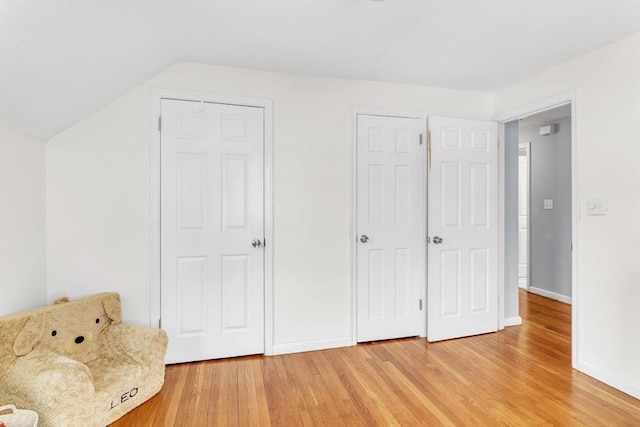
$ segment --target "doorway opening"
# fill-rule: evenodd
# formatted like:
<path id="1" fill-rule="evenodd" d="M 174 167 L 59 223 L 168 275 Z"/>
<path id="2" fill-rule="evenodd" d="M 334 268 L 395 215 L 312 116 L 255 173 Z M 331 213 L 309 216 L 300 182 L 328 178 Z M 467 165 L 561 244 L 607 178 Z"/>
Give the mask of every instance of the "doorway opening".
<path id="1" fill-rule="evenodd" d="M 525 281 L 525 289 L 529 292 L 570 304 L 572 295 L 571 284 L 571 227 L 572 223 L 571 204 L 571 105 L 565 105 L 526 117 L 519 120 L 518 183 L 518 274 L 519 287 Z"/>
<path id="2" fill-rule="evenodd" d="M 577 359 L 577 306 L 576 249 L 577 230 L 576 209 L 577 204 L 576 175 L 575 93 L 571 92 L 523 107 L 498 119 L 503 124 L 504 188 L 504 326 L 520 324 L 518 299 L 520 292 L 530 292 L 571 305 L 572 359 L 575 368 Z"/>

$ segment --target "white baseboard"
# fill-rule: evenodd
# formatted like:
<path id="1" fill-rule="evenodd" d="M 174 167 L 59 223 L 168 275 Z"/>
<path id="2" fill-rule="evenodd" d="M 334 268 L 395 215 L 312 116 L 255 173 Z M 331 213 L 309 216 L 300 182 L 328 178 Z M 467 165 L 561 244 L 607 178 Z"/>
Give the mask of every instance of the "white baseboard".
<path id="1" fill-rule="evenodd" d="M 273 345 L 273 355 L 278 355 L 302 352 L 322 350 L 334 348 L 353 346 L 353 340 L 351 336 L 343 337 L 328 339 L 313 340 L 276 344 Z"/>
<path id="2" fill-rule="evenodd" d="M 525 277 L 520 277 L 522 278 L 518 278 L 518 284 L 519 288 L 525 289 L 525 291 L 527 287 L 527 283 L 528 279 Z"/>
<path id="3" fill-rule="evenodd" d="M 556 300 L 568 304 L 572 304 L 572 298 L 570 297 L 536 287 L 530 286 L 528 290 L 530 292 L 542 296 Z"/>
<path id="4" fill-rule="evenodd" d="M 508 317 L 504 319 L 504 327 L 515 326 L 521 325 L 522 323 L 522 318 L 519 316 L 514 316 L 512 317 Z"/>
<path id="5" fill-rule="evenodd" d="M 619 390 L 637 399 L 640 399 L 640 384 L 633 384 L 628 382 L 624 379 L 603 370 L 588 363 L 583 360 L 578 360 L 576 368 L 579 371 Z"/>

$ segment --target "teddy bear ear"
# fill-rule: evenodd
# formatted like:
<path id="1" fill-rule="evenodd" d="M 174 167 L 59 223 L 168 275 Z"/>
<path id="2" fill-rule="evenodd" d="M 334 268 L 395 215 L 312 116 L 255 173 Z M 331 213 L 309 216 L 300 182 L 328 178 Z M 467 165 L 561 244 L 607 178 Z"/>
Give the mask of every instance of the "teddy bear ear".
<path id="1" fill-rule="evenodd" d="M 107 315 L 111 319 L 113 324 L 120 323 L 121 321 L 121 304 L 119 299 L 114 295 L 107 295 L 103 300 L 103 306 Z"/>
<path id="2" fill-rule="evenodd" d="M 45 322 L 45 314 L 37 314 L 31 316 L 27 321 L 18 334 L 15 340 L 13 348 L 14 352 L 18 356 L 22 356 L 28 354 L 39 341 L 44 332 Z"/>

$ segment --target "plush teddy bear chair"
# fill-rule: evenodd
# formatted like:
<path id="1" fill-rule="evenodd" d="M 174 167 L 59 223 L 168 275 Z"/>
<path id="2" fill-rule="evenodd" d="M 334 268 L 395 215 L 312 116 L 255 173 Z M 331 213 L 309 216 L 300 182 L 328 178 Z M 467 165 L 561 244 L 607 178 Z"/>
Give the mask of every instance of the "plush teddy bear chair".
<path id="1" fill-rule="evenodd" d="M 167 346 L 167 335 L 163 330 L 135 326 L 121 323 L 121 309 L 120 296 L 116 293 L 102 293 L 71 302 L 66 298 L 57 301 L 54 305 L 23 313 L 0 317 L 0 405 L 13 404 L 20 408 L 34 410 L 39 414 L 41 427 L 101 427 L 107 425 L 155 395 L 161 388 L 164 381 L 164 358 Z"/>

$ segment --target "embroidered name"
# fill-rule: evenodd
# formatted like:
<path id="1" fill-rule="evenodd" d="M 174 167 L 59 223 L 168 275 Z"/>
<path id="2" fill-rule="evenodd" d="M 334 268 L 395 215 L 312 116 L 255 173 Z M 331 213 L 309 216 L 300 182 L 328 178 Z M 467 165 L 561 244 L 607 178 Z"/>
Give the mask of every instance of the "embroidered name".
<path id="1" fill-rule="evenodd" d="M 121 395 L 119 399 L 117 399 L 114 404 L 114 401 L 111 402 L 111 408 L 109 409 L 113 409 L 121 404 L 134 397 L 138 394 L 138 388 L 133 388 L 133 389 Z"/>

